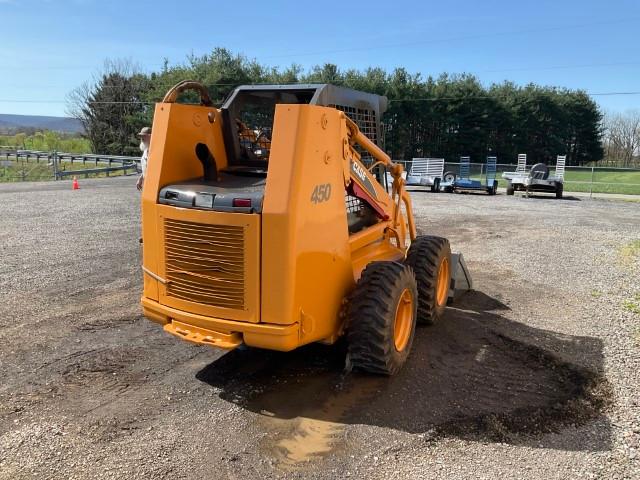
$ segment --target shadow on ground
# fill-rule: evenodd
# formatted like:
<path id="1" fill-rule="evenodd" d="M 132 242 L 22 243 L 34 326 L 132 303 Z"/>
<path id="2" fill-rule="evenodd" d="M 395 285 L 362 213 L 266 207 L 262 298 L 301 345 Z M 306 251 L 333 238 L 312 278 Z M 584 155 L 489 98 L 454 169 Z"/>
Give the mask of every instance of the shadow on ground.
<path id="1" fill-rule="evenodd" d="M 554 194 L 546 193 L 530 193 L 528 198 L 539 199 L 548 199 L 568 201 L 582 201 L 582 199 L 575 196 L 569 195 L 565 192 L 562 199 L 556 199 Z M 437 192 L 439 193 L 451 195 L 452 194 L 476 196 L 489 196 L 486 191 L 478 190 L 479 191 L 467 190 L 460 190 L 455 192 Z M 422 189 L 414 187 L 410 187 L 406 190 L 411 193 L 434 193 L 428 187 Z M 526 198 L 525 192 L 517 192 L 518 197 Z M 505 192 L 498 192 L 496 196 L 505 196 Z"/>
<path id="2" fill-rule="evenodd" d="M 418 329 L 410 358 L 400 374 L 391 378 L 343 372 L 344 359 L 339 349 L 318 345 L 308 346 L 287 354 L 252 349 L 230 352 L 197 373 L 197 379 L 221 389 L 221 397 L 266 417 L 289 420 L 298 419 L 318 420 L 317 424 L 368 424 L 415 433 L 424 433 L 429 438 L 452 436 L 478 440 L 529 444 L 532 436 L 583 424 L 595 418 L 609 426 L 601 411 L 609 404 L 610 394 L 608 384 L 602 376 L 602 344 L 600 340 L 587 337 L 571 337 L 529 327 L 507 319 L 499 313 L 509 308 L 480 292 L 470 292 L 458 302 L 457 308 L 448 310 L 446 318 L 437 325 Z M 610 446 L 610 428 L 601 428 L 597 438 L 574 445 L 555 442 L 554 449 L 608 450 Z M 290 441 L 310 442 L 321 426 L 299 427 Z M 551 352 L 557 352 L 565 359 L 587 359 L 593 370 L 578 366 Z M 330 428 L 319 436 L 331 437 Z M 293 451 L 284 441 L 279 445 Z"/>
<path id="3" fill-rule="evenodd" d="M 566 191 L 561 199 L 557 199 L 553 193 L 549 194 L 539 193 L 530 193 L 528 198 L 524 192 L 518 192 L 520 197 L 523 198 L 541 199 L 565 201 L 582 201 L 582 199 L 578 197 L 566 194 Z"/>

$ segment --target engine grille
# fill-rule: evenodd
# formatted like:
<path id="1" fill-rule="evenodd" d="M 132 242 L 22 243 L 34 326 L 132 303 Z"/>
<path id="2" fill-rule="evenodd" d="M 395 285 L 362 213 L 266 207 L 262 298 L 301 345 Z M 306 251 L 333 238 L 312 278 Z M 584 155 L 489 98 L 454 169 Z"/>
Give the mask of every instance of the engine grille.
<path id="1" fill-rule="evenodd" d="M 218 225 L 205 224 L 169 219 L 164 220 L 165 259 L 167 284 L 167 295 L 183 300 L 211 306 L 234 309 L 245 309 L 245 285 L 244 228 L 240 226 Z"/>

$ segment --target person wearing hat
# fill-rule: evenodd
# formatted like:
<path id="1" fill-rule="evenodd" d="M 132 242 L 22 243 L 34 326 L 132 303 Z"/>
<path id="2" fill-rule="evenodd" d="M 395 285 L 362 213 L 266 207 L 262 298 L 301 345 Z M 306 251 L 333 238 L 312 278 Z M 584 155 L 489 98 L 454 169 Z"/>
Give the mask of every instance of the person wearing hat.
<path id="1" fill-rule="evenodd" d="M 148 152 L 150 143 L 151 133 L 151 127 L 145 127 L 137 134 L 140 139 L 140 150 L 142 151 L 141 162 L 141 168 L 142 172 L 137 182 L 136 186 L 138 190 L 142 189 L 146 172 L 148 157 Z"/>

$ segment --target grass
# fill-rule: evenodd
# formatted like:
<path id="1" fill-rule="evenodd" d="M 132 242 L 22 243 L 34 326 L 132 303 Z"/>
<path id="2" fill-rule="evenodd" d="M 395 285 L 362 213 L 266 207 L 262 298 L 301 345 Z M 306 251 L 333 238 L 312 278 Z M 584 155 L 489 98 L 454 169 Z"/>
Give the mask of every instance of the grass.
<path id="1" fill-rule="evenodd" d="M 53 167 L 49 166 L 46 160 L 43 159 L 37 164 L 34 159 L 28 162 L 19 161 L 21 162 L 11 161 L 11 166 L 0 166 L 0 183 L 4 183 L 26 181 L 32 181 L 53 180 Z M 85 166 L 80 162 L 75 162 L 72 164 L 64 161 L 59 169 L 64 170 L 80 170 L 96 168 L 94 162 L 87 162 Z M 92 173 L 87 175 L 93 178 L 107 177 L 106 173 Z M 108 172 L 110 176 L 116 176 L 124 174 L 122 170 Z M 79 177 L 82 178 L 86 175 L 80 174 Z M 131 174 L 131 168 L 126 171 Z M 103 167 L 107 164 L 98 164 Z M 72 177 L 63 177 L 66 179 Z"/>
<path id="2" fill-rule="evenodd" d="M 603 170 L 594 172 L 593 181 L 593 185 L 591 185 L 591 172 L 587 170 L 566 170 L 565 179 L 564 191 L 587 192 L 592 191 L 596 193 L 640 194 L 640 171 L 623 171 Z"/>
<path id="3" fill-rule="evenodd" d="M 636 295 L 633 300 L 625 300 L 622 305 L 626 310 L 635 314 L 640 315 L 640 295 Z"/>
<path id="4" fill-rule="evenodd" d="M 573 170 L 568 166 L 565 175 L 564 192 L 584 192 L 603 193 L 640 195 L 640 170 L 634 171 L 623 171 L 612 169 L 603 169 L 595 171 L 593 177 L 593 184 L 591 184 L 591 170 L 587 169 L 579 169 Z M 503 170 L 498 170 L 496 177 L 501 187 L 506 187 L 508 181 L 502 178 Z M 478 172 L 470 176 L 474 179 L 484 181 L 484 176 L 480 176 Z M 553 176 L 553 168 L 551 173 Z M 515 166 L 510 171 L 514 170 Z"/>
<path id="5" fill-rule="evenodd" d="M 39 150 L 44 150 L 48 151 L 55 150 L 63 152 L 78 153 L 91 152 L 91 145 L 89 141 L 77 134 L 72 135 L 68 134 L 61 134 L 54 132 L 46 131 L 44 132 L 38 132 L 32 135 L 21 134 L 15 135 L 0 135 L 0 145 L 5 146 L 12 146 L 20 149 Z"/>
<path id="6" fill-rule="evenodd" d="M 640 256 L 640 239 L 638 239 L 630 242 L 619 249 L 619 253 L 623 260 L 627 263 L 633 261 Z"/>

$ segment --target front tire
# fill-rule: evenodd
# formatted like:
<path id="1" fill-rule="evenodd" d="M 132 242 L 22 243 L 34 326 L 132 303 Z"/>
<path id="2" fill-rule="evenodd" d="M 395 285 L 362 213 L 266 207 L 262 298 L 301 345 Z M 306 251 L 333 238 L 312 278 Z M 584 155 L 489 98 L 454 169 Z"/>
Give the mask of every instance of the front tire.
<path id="1" fill-rule="evenodd" d="M 416 280 L 413 272 L 410 267 L 396 262 L 371 262 L 365 269 L 347 305 L 347 330 L 346 334 L 348 346 L 347 363 L 348 368 L 384 375 L 393 375 L 403 366 L 410 352 L 414 336 L 417 315 L 418 295 Z"/>
<path id="2" fill-rule="evenodd" d="M 563 183 L 559 182 L 557 182 L 556 185 L 556 192 L 555 192 L 557 200 L 558 199 L 562 199 L 563 197 Z"/>
<path id="3" fill-rule="evenodd" d="M 446 238 L 434 236 L 420 236 L 413 241 L 409 249 L 405 263 L 413 269 L 417 283 L 418 293 L 418 324 L 433 324 L 442 318 L 446 307 L 451 281 L 451 254 L 449 242 Z"/>

